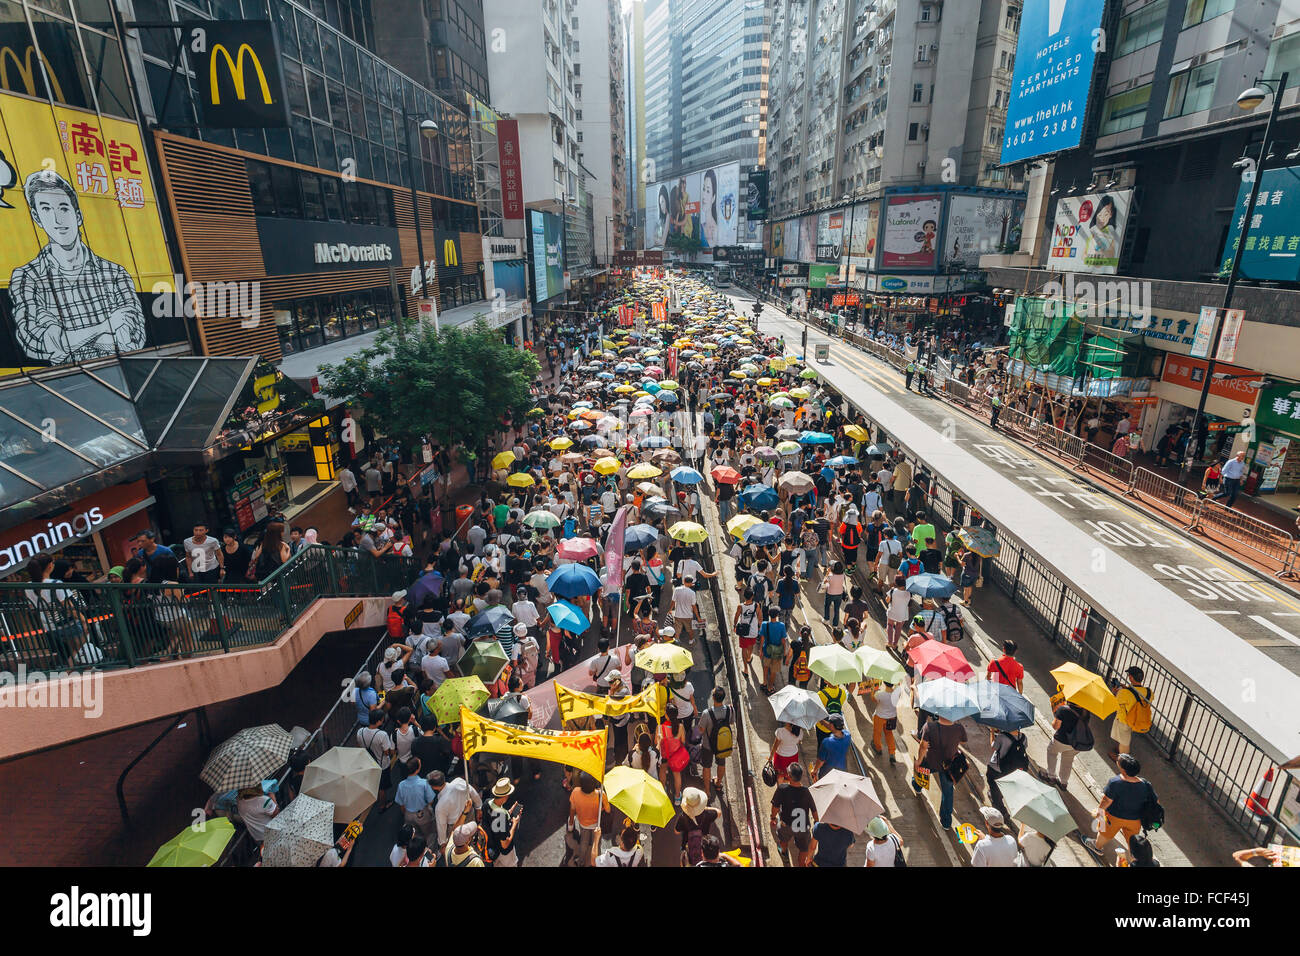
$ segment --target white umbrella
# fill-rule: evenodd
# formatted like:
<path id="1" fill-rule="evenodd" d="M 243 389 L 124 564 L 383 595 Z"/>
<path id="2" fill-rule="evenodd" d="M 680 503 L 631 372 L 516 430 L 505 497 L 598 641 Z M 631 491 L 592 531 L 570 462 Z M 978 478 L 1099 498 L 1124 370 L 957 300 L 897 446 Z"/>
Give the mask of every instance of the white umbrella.
<path id="1" fill-rule="evenodd" d="M 778 721 L 782 723 L 789 723 L 807 729 L 829 716 L 817 693 L 790 684 L 770 695 L 769 700 Z"/>
<path id="2" fill-rule="evenodd" d="M 373 804 L 377 796 L 381 770 L 371 755 L 366 750 L 356 747 L 334 747 L 305 767 L 301 793 L 334 804 L 334 823 L 349 823 Z"/>
<path id="3" fill-rule="evenodd" d="M 262 856 L 263 865 L 269 867 L 313 867 L 334 843 L 333 829 L 334 817 L 334 804 L 301 794 L 268 823 Z"/>
<path id="4" fill-rule="evenodd" d="M 864 832 L 870 820 L 885 813 L 871 780 L 862 776 L 835 769 L 826 773 L 809 788 L 821 822 L 834 824 L 856 833 Z"/>

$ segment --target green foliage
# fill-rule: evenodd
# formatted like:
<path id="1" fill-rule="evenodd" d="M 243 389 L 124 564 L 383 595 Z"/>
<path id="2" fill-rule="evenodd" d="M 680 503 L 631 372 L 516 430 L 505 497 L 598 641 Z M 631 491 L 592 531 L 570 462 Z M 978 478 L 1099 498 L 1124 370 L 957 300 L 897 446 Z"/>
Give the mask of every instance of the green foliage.
<path id="1" fill-rule="evenodd" d="M 500 334 L 480 320 L 471 326 L 445 329 L 436 334 L 431 327 L 408 324 L 405 336 L 393 327 L 382 332 L 373 346 L 337 365 L 321 366 L 324 391 L 362 409 L 376 430 L 411 448 L 426 434 L 446 445 L 462 444 L 475 450 L 500 427 L 505 416 L 518 423 L 534 402 L 528 389 L 541 373 L 535 354 L 504 343 Z"/>

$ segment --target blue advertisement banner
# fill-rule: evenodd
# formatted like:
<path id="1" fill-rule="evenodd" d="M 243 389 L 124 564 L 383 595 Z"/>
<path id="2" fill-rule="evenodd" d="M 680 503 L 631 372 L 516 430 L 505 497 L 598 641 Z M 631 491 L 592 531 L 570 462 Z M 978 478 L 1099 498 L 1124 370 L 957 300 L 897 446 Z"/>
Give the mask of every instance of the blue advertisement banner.
<path id="1" fill-rule="evenodd" d="M 1094 45 L 1105 5 L 1097 0 L 1025 0 L 1012 80 L 1001 162 L 1005 164 L 1077 147 L 1083 134 L 1095 55 Z"/>
<path id="2" fill-rule="evenodd" d="M 1289 167 L 1263 171 L 1258 198 L 1250 219 L 1240 265 L 1240 277 L 1253 280 L 1300 281 L 1300 167 Z M 1228 274 L 1246 222 L 1251 183 L 1242 181 L 1221 259 L 1221 274 Z"/>
<path id="3" fill-rule="evenodd" d="M 563 258 L 562 225 L 560 217 L 536 210 L 528 210 L 528 217 L 530 229 L 534 301 L 540 303 L 563 293 Z"/>

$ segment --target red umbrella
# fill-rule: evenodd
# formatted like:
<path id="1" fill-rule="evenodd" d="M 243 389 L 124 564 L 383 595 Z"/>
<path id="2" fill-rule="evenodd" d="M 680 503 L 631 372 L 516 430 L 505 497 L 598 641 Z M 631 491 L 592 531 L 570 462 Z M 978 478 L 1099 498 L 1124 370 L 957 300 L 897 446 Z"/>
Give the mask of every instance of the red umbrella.
<path id="1" fill-rule="evenodd" d="M 727 484 L 739 484 L 742 479 L 741 473 L 728 466 L 717 466 L 711 470 L 710 474 L 716 482 Z"/>
<path id="2" fill-rule="evenodd" d="M 975 675 L 972 667 L 958 648 L 933 639 L 929 639 L 907 651 L 909 660 L 923 678 L 947 677 L 955 681 L 963 682 Z"/>
<path id="3" fill-rule="evenodd" d="M 576 561 L 582 561 L 599 556 L 602 552 L 598 543 L 593 539 L 586 537 L 575 537 L 561 541 L 557 549 L 557 553 L 560 557 Z"/>

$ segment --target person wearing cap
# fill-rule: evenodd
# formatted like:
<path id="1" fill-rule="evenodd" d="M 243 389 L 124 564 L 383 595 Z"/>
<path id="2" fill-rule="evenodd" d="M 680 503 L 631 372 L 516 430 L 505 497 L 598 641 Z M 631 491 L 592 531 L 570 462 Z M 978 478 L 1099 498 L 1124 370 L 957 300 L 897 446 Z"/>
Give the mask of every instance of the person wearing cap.
<path id="1" fill-rule="evenodd" d="M 479 834 L 478 823 L 470 821 L 456 827 L 443 851 L 445 865 L 449 867 L 483 867 L 487 865 L 474 847 L 474 843 Z"/>
<path id="2" fill-rule="evenodd" d="M 484 819 L 487 841 L 487 857 L 494 867 L 517 867 L 519 862 L 515 844 L 515 838 L 523 809 L 522 804 L 513 798 L 516 788 L 507 777 L 497 779 L 491 793 L 491 799 L 484 808 Z"/>
<path id="3" fill-rule="evenodd" d="M 385 649 L 382 661 L 376 668 L 376 674 L 379 680 L 379 689 L 387 694 L 397 684 L 393 673 L 404 668 L 412 653 L 412 647 L 404 643 L 395 643 Z"/>
<path id="4" fill-rule="evenodd" d="M 390 606 L 387 612 L 386 624 L 389 637 L 396 641 L 402 641 L 407 635 L 407 627 L 405 617 L 407 591 L 403 589 L 393 592 Z"/>
<path id="5" fill-rule="evenodd" d="M 981 806 L 979 810 L 986 832 L 975 844 L 971 863 L 972 867 L 1014 867 L 1018 865 L 1019 847 L 1016 838 L 1005 829 L 1005 819 L 1002 812 L 991 806 Z"/>
<path id="6" fill-rule="evenodd" d="M 901 837 L 883 817 L 877 816 L 868 822 L 867 833 L 872 839 L 865 847 L 865 867 L 896 867 L 903 854 L 903 842 Z"/>
<path id="7" fill-rule="evenodd" d="M 123 565 L 118 565 L 109 569 L 105 577 L 105 583 L 122 583 L 125 570 Z"/>
<path id="8" fill-rule="evenodd" d="M 835 770 L 847 771 L 848 756 L 853 746 L 852 736 L 846 728 L 845 721 L 841 713 L 832 713 L 827 720 L 832 732 L 821 740 L 818 750 L 818 754 L 811 768 L 811 776 L 814 781 L 818 779 L 824 771 Z"/>

